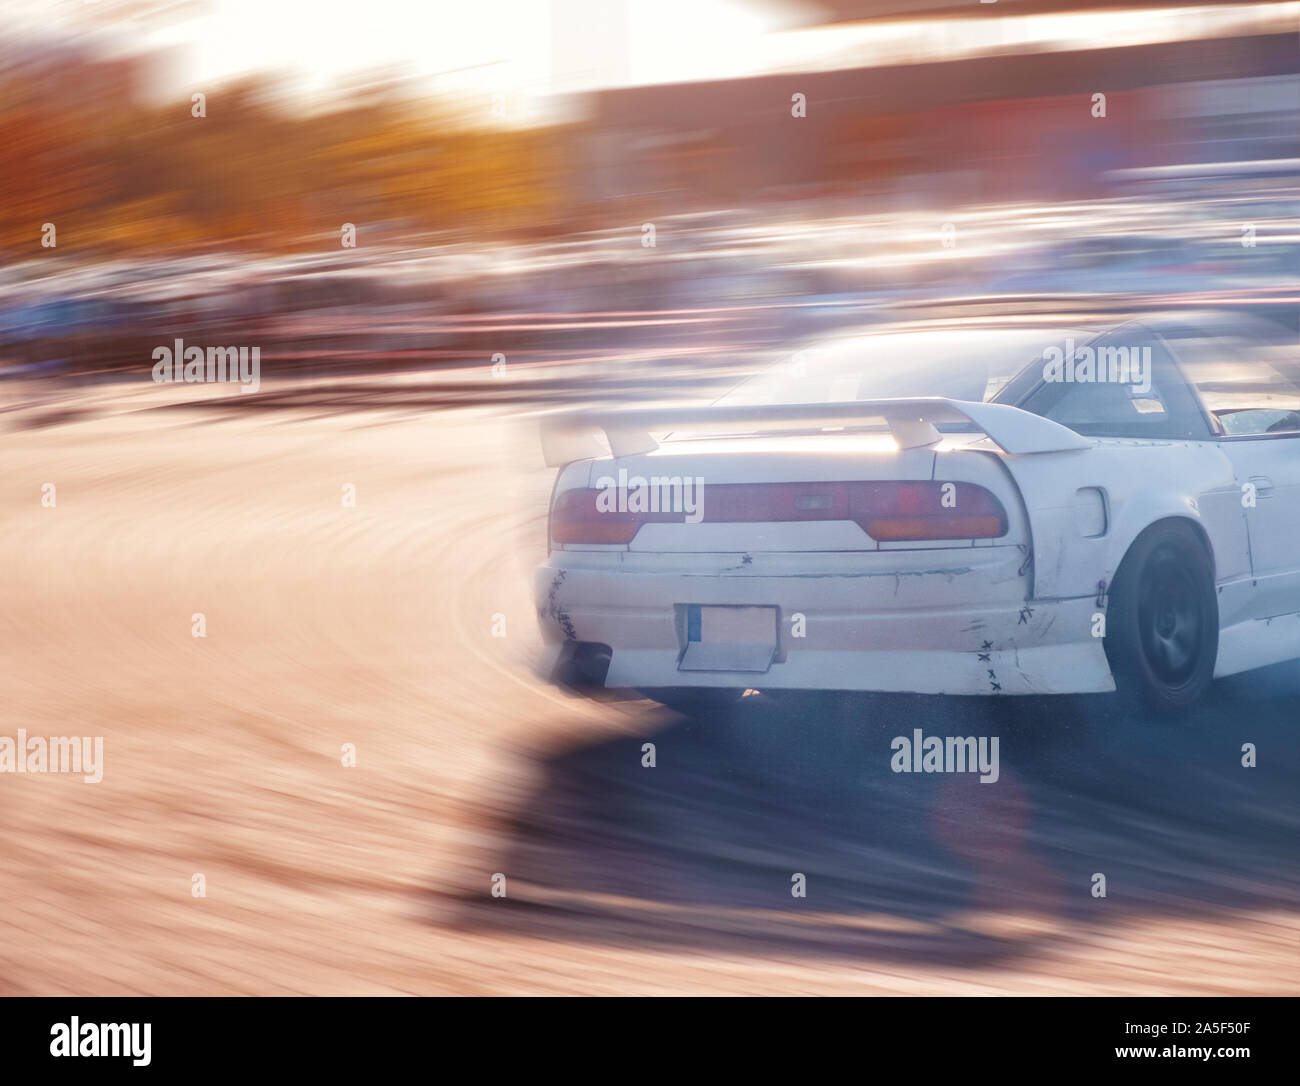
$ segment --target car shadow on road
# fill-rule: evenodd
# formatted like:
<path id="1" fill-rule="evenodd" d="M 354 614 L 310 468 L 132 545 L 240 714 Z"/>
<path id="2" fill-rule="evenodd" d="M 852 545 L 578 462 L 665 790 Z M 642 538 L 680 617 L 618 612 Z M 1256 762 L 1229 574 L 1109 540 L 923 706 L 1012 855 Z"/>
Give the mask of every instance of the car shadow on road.
<path id="1" fill-rule="evenodd" d="M 540 782 L 509 823 L 506 850 L 474 858 L 474 865 L 504 876 L 505 896 L 458 899 L 453 923 L 467 930 L 499 930 L 542 938 L 717 951 L 760 945 L 769 952 L 845 955 L 882 961 L 978 966 L 1105 934 L 1126 921 L 1300 908 L 1300 854 L 1295 847 L 1300 734 L 1297 728 L 1297 667 L 1252 673 L 1218 684 L 1205 704 L 1180 722 L 1161 721 L 1123 710 L 1111 697 L 989 699 L 887 696 L 812 699 L 792 704 L 748 696 L 730 712 L 698 722 L 646 703 L 638 731 L 549 752 L 538 766 Z M 920 729 L 925 736 L 998 736 L 999 777 L 987 784 L 974 773 L 905 773 L 892 770 L 892 739 Z M 1256 766 L 1244 767 L 1244 744 L 1254 745 Z M 1096 896 L 1097 875 L 1105 877 L 1105 897 Z M 807 896 L 793 896 L 802 876 Z"/>

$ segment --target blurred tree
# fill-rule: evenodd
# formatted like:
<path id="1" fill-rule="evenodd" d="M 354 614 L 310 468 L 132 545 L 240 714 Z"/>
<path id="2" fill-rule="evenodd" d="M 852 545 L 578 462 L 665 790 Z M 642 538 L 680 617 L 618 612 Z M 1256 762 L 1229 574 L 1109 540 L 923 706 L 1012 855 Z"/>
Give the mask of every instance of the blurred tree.
<path id="1" fill-rule="evenodd" d="M 52 64 L 36 73 L 0 75 L 0 142 L 12 167 L 0 175 L 0 247 L 16 256 L 39 248 L 42 223 L 55 222 L 60 251 L 177 251 L 224 246 L 270 250 L 316 248 L 345 222 L 357 223 L 366 239 L 452 229 L 472 234 L 534 233 L 553 216 L 560 175 L 546 130 L 476 128 L 463 122 L 452 106 L 404 97 L 392 85 L 359 95 L 343 107 L 321 112 L 292 111 L 276 84 L 252 79 L 208 92 L 206 117 L 192 117 L 188 99 L 163 108 L 117 102 L 112 109 L 89 108 L 73 94 L 46 94 L 46 82 L 77 78 Z"/>

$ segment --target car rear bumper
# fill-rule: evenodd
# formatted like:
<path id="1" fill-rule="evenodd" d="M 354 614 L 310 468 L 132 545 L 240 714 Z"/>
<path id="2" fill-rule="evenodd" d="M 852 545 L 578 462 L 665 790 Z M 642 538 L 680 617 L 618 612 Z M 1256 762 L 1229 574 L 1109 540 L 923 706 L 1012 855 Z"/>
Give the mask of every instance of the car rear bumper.
<path id="1" fill-rule="evenodd" d="M 971 548 L 957 562 L 949 551 L 945 567 L 932 569 L 933 553 L 909 552 L 901 567 L 887 572 L 751 573 L 742 565 L 725 572 L 664 571 L 618 567 L 595 568 L 567 552 L 558 552 L 535 572 L 535 598 L 545 647 L 538 670 L 552 680 L 579 648 L 609 649 L 604 687 L 708 687 L 807 690 L 850 690 L 982 695 L 1107 692 L 1115 689 L 1101 640 L 1092 636 L 1095 599 L 1025 600 L 1018 556 Z M 774 658 L 765 670 L 729 671 L 679 670 L 690 636 L 683 616 L 692 605 L 770 607 L 776 611 Z"/>

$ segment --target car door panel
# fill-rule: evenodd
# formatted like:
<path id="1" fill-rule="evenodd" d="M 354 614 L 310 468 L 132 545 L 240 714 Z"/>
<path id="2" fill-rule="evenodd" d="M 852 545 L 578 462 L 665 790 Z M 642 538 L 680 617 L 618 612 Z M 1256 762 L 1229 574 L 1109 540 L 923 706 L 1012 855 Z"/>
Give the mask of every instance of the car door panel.
<path id="1" fill-rule="evenodd" d="M 1252 617 L 1267 618 L 1300 612 L 1300 434 L 1274 437 L 1266 436 L 1240 438 L 1224 441 L 1222 447 L 1234 466 L 1241 486 L 1250 542 L 1253 586 Z"/>

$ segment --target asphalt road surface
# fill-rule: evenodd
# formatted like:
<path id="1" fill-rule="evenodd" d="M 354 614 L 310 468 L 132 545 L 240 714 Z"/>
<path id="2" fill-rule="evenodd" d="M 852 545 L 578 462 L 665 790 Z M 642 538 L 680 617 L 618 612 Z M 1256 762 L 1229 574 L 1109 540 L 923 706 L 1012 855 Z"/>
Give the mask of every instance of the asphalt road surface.
<path id="1" fill-rule="evenodd" d="M 372 396 L 262 411 L 226 392 L 195 409 L 151 388 L 93 390 L 0 415 L 0 735 L 103 737 L 103 781 L 68 774 L 0 773 L 0 994 L 454 993 L 1247 994 L 1295 992 L 1300 976 L 1299 664 L 1220 683 L 1205 709 L 1179 725 L 1125 717 L 1105 698 L 1038 700 L 863 698 L 781 704 L 754 695 L 723 718 L 695 723 L 641 700 L 590 702 L 544 686 L 530 672 L 537 641 L 528 573 L 542 556 L 548 487 L 530 422 L 513 408 L 430 409 Z M 1001 780 L 891 773 L 889 739 L 919 726 L 928 734 L 999 735 Z M 1242 767 L 1242 743 L 1256 744 L 1258 766 Z M 645 742 L 656 744 L 656 767 L 641 766 Z M 793 875 L 806 877 L 807 897 L 791 896 Z M 1106 875 L 1107 897 L 1092 896 L 1095 873 Z M 42 506 L 43 484 L 54 483 L 55 506 Z"/>

